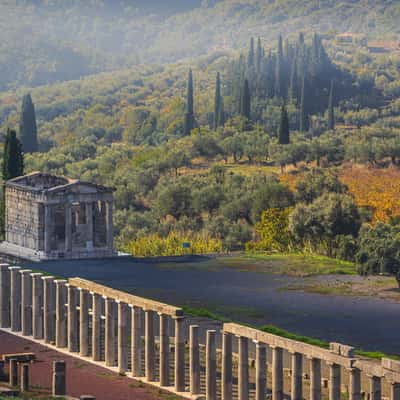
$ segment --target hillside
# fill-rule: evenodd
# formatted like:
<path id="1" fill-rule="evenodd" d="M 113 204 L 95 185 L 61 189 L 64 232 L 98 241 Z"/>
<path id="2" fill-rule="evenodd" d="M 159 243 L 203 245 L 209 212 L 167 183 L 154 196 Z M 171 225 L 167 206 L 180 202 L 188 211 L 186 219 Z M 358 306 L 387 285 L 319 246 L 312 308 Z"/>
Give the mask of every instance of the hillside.
<path id="1" fill-rule="evenodd" d="M 0 88 L 11 88 L 21 85 L 35 86 L 58 81 L 76 79 L 89 74 L 119 69 L 142 63 L 157 63 L 172 62 L 190 57 L 196 57 L 217 50 L 241 49 L 247 43 L 251 35 L 260 35 L 265 42 L 275 41 L 279 33 L 289 37 L 297 34 L 299 30 L 321 32 L 353 32 L 373 37 L 382 36 L 397 40 L 399 31 L 400 6 L 398 2 L 385 0 L 373 1 L 358 0 L 354 1 L 312 0 L 301 2 L 291 0 L 268 2 L 257 0 L 202 1 L 198 0 L 148 1 L 137 0 L 103 1 L 96 0 L 83 5 L 79 2 L 18 0 L 2 2 L 0 6 L 0 27 L 5 37 L 0 44 Z"/>

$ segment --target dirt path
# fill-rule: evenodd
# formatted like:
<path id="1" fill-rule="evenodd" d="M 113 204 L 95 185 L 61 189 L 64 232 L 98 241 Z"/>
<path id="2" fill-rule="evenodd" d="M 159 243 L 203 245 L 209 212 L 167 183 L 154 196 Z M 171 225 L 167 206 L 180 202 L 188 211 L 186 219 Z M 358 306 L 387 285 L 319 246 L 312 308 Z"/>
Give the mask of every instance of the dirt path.
<path id="1" fill-rule="evenodd" d="M 35 353 L 38 360 L 31 365 L 30 374 L 31 385 L 35 392 L 50 393 L 51 387 L 51 382 L 52 362 L 56 360 L 64 360 L 67 364 L 67 393 L 69 396 L 78 397 L 83 394 L 87 394 L 94 395 L 97 400 L 179 400 L 179 398 L 166 392 L 160 392 L 158 388 L 151 387 L 125 377 L 119 376 L 118 374 L 73 357 L 62 354 L 38 344 L 32 342 L 0 331 L 0 357 L 4 354 L 8 353 L 31 352 Z"/>

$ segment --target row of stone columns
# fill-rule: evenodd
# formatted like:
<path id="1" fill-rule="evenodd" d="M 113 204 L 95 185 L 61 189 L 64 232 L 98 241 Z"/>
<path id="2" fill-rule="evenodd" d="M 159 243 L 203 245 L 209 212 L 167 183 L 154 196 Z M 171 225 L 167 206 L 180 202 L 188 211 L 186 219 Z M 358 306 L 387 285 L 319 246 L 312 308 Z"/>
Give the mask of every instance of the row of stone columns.
<path id="1" fill-rule="evenodd" d="M 173 384 L 176 391 L 185 392 L 185 344 L 184 319 L 180 316 L 171 316 L 110 298 L 75 287 L 64 280 L 57 280 L 52 277 L 0 263 L 0 327 L 42 340 L 46 343 L 54 343 L 59 348 L 66 348 L 73 353 L 79 352 L 82 357 L 91 357 L 95 361 L 102 361 L 101 340 L 102 327 L 101 320 L 105 320 L 104 362 L 108 366 L 117 367 L 120 373 L 128 372 L 128 339 L 131 338 L 131 376 L 136 377 L 145 377 L 148 382 L 156 381 L 156 369 L 155 322 L 159 322 L 159 384 L 165 387 Z M 222 331 L 221 390 L 222 400 L 231 400 L 233 376 L 232 370 L 233 334 Z M 206 337 L 206 400 L 216 400 L 217 390 L 216 331 L 208 330 Z M 199 326 L 193 324 L 189 329 L 189 368 L 190 394 L 200 395 L 200 377 Z M 238 400 L 249 400 L 249 338 L 240 335 L 237 339 L 238 349 Z M 256 400 L 265 400 L 267 388 L 267 344 L 256 341 L 255 378 Z M 272 353 L 271 373 L 272 377 L 272 400 L 283 400 L 283 348 L 270 346 Z M 294 351 L 291 356 L 291 400 L 303 400 L 303 354 Z M 310 372 L 310 400 L 321 400 L 321 358 L 309 358 Z M 329 400 L 341 400 L 341 366 L 332 362 L 329 366 Z M 348 369 L 349 377 L 349 400 L 361 400 L 361 373 L 358 368 Z M 173 317 L 175 326 L 174 382 L 170 382 L 170 348 L 169 325 Z M 381 377 L 370 376 L 370 400 L 381 400 Z M 400 388 L 398 383 L 391 383 L 391 400 L 400 400 Z M 141 365 L 143 349 L 145 365 L 144 372 Z M 89 339 L 90 321 L 92 326 L 92 335 Z M 144 346 L 142 346 L 142 333 L 144 329 Z M 144 327 L 142 327 L 142 313 L 144 313 Z"/>

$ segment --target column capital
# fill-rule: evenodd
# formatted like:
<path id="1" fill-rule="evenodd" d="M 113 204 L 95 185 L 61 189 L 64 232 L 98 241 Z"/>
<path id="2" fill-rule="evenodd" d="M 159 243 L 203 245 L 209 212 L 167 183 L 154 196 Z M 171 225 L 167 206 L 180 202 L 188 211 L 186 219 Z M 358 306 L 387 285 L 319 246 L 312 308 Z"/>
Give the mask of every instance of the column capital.
<path id="1" fill-rule="evenodd" d="M 7 268 L 10 270 L 8 271 L 17 271 L 21 270 L 21 267 L 17 266 L 11 266 Z"/>
<path id="2" fill-rule="evenodd" d="M 60 285 L 64 285 L 66 286 L 68 282 L 67 280 L 61 279 L 56 279 L 54 280 L 55 284 Z"/>
<path id="3" fill-rule="evenodd" d="M 42 276 L 42 280 L 45 281 L 54 281 L 55 277 L 53 276 Z"/>
<path id="4" fill-rule="evenodd" d="M 23 269 L 19 271 L 21 275 L 30 275 L 32 272 L 32 270 L 28 269 Z"/>
<path id="5" fill-rule="evenodd" d="M 39 273 L 35 272 L 36 273 L 32 273 L 29 275 L 33 278 L 39 277 L 43 276 L 43 273 Z"/>

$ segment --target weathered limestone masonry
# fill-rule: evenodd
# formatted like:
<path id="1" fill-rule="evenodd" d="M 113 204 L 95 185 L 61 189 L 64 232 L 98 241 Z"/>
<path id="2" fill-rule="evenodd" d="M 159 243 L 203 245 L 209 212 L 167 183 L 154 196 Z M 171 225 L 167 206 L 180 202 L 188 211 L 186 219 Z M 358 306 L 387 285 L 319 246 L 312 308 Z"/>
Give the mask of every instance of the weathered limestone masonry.
<path id="1" fill-rule="evenodd" d="M 109 257 L 114 255 L 113 244 L 113 189 L 81 181 L 37 172 L 7 181 L 5 186 L 6 208 L 5 226 L 6 240 L 0 244 L 0 251 L 13 256 L 30 259 L 35 261 L 48 259 L 69 258 Z"/>
<path id="2" fill-rule="evenodd" d="M 400 400 L 400 362 L 385 358 L 380 362 L 355 356 L 353 347 L 331 342 L 330 350 L 277 336 L 234 323 L 225 323 L 222 330 L 201 329 L 201 325 L 186 325 L 182 309 L 115 290 L 93 282 L 78 278 L 60 280 L 1 264 L 0 269 L 0 327 L 4 331 L 23 336 L 83 359 L 189 398 L 204 397 L 208 400 L 246 400 L 250 399 L 265 400 L 270 392 L 272 400 L 282 400 L 288 396 L 293 400 L 307 399 L 318 400 L 327 392 L 330 400 L 340 400 L 342 393 L 347 390 L 349 400 L 380 400 L 384 391 L 389 400 Z M 284 369 L 284 359 L 290 361 L 290 374 Z M 369 384 L 367 393 L 362 392 L 361 383 L 365 387 Z M 285 380 L 285 376 L 290 376 L 290 384 Z M 342 381 L 348 384 L 344 391 Z M 269 371 L 273 379 L 267 380 Z M 328 391 L 324 388 L 328 381 Z"/>

